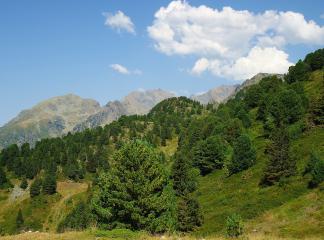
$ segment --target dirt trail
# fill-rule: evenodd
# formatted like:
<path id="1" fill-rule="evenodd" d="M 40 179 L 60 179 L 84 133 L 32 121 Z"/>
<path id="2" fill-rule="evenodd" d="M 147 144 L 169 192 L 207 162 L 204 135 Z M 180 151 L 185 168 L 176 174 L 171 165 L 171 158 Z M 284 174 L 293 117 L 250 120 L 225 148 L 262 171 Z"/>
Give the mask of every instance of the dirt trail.
<path id="1" fill-rule="evenodd" d="M 62 195 L 62 197 L 51 209 L 46 221 L 43 226 L 44 230 L 55 232 L 57 223 L 61 221 L 63 216 L 65 216 L 65 212 L 64 212 L 66 204 L 66 201 L 75 195 L 86 191 L 89 184 L 85 183 L 65 182 L 58 182 L 57 189 L 58 193 Z"/>

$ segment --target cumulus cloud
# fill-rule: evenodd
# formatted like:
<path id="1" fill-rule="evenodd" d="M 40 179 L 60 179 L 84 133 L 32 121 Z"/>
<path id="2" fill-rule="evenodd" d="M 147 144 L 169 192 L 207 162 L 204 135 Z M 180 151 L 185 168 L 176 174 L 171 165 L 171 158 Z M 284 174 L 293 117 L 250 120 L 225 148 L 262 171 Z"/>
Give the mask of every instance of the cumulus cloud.
<path id="1" fill-rule="evenodd" d="M 208 60 L 204 58 L 198 60 L 192 70 L 195 73 L 200 74 L 205 71 L 208 70 L 214 74 L 214 75 L 226 77 L 236 80 L 246 79 L 257 74 L 261 72 L 266 73 L 284 73 L 288 70 L 286 69 L 294 63 L 289 62 L 288 58 L 288 54 L 283 51 L 276 49 L 275 47 L 269 48 L 253 47 L 246 57 L 241 57 L 234 61 L 234 63 L 222 63 L 218 60 Z"/>
<path id="2" fill-rule="evenodd" d="M 271 10 L 260 13 L 254 13 L 246 10 L 242 11 L 235 10 L 230 7 L 225 7 L 221 10 L 215 9 L 202 5 L 197 7 L 191 6 L 187 1 L 178 1 L 172 1 L 168 6 L 160 8 L 155 14 L 155 18 L 153 24 L 147 28 L 148 34 L 154 41 L 154 45 L 157 50 L 167 55 L 192 55 L 198 58 L 191 71 L 194 74 L 200 74 L 207 70 L 218 76 L 239 79 L 249 77 L 256 72 L 266 71 L 277 72 L 285 72 L 291 63 L 288 60 L 288 56 L 283 50 L 286 45 L 291 44 L 299 44 L 324 45 L 324 27 L 318 25 L 313 21 L 307 21 L 302 14 L 290 11 L 284 12 L 280 12 Z M 252 61 L 258 61 L 256 64 Z"/>
<path id="3" fill-rule="evenodd" d="M 131 19 L 131 18 L 126 15 L 121 11 L 119 11 L 115 14 L 107 13 L 102 14 L 106 17 L 105 25 L 117 30 L 118 31 L 125 31 L 130 33 L 135 34 L 135 27 Z"/>
<path id="4" fill-rule="evenodd" d="M 121 74 L 128 75 L 132 74 L 135 75 L 141 75 L 142 73 L 142 71 L 138 69 L 136 69 L 132 71 L 128 69 L 124 66 L 120 64 L 111 64 L 110 67 L 111 68 L 115 71 Z"/>

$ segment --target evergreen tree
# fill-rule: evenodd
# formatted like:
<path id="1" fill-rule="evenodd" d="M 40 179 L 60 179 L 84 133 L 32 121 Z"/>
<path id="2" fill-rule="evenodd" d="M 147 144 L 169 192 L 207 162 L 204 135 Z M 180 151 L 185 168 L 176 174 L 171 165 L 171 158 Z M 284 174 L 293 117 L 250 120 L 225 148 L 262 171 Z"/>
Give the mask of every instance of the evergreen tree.
<path id="1" fill-rule="evenodd" d="M 237 118 L 238 118 L 242 121 L 243 125 L 245 128 L 249 128 L 251 126 L 251 122 L 248 112 L 243 108 L 242 108 L 237 112 L 237 116 L 236 114 Z"/>
<path id="2" fill-rule="evenodd" d="M 16 228 L 17 230 L 21 230 L 23 226 L 24 222 L 24 221 L 21 209 L 20 208 L 17 214 L 16 221 Z"/>
<path id="3" fill-rule="evenodd" d="M 172 166 L 172 173 L 173 185 L 175 192 L 177 196 L 183 196 L 191 193 L 195 191 L 197 187 L 197 178 L 199 174 L 198 170 L 192 167 L 192 160 L 183 152 L 178 152 L 175 157 L 174 162 Z"/>
<path id="4" fill-rule="evenodd" d="M 272 185 L 277 182 L 282 178 L 286 178 L 295 174 L 296 168 L 296 164 L 295 159 L 290 156 L 289 151 L 289 138 L 287 130 L 282 125 L 282 127 L 274 129 L 271 138 L 272 142 L 268 148 L 267 151 L 269 157 L 269 161 L 260 184 L 267 186 Z"/>
<path id="5" fill-rule="evenodd" d="M 258 104 L 261 99 L 263 94 L 263 90 L 259 84 L 255 84 L 248 87 L 245 93 L 244 100 L 244 101 L 249 108 L 253 108 L 258 106 Z"/>
<path id="6" fill-rule="evenodd" d="M 5 187 L 5 186 L 9 184 L 10 185 L 8 180 L 6 176 L 6 174 L 1 166 L 0 167 L 0 189 Z"/>
<path id="7" fill-rule="evenodd" d="M 294 90 L 290 89 L 288 90 L 283 90 L 281 91 L 273 98 L 269 108 L 270 113 L 271 113 L 274 118 L 277 127 L 278 127 L 283 124 L 290 124 L 295 122 L 299 120 L 301 117 L 304 111 L 301 97 Z"/>
<path id="8" fill-rule="evenodd" d="M 243 126 L 241 120 L 237 118 L 231 119 L 225 123 L 224 130 L 225 131 L 222 131 L 223 136 L 226 141 L 232 144 L 233 143 L 237 140 L 242 133 Z"/>
<path id="9" fill-rule="evenodd" d="M 225 153 L 226 147 L 224 143 L 220 137 L 216 136 L 211 136 L 205 140 L 199 141 L 193 150 L 194 154 L 194 166 L 198 167 L 199 168 L 202 175 L 205 175 L 211 172 L 216 169 L 221 169 L 223 166 L 225 159 Z"/>
<path id="10" fill-rule="evenodd" d="M 30 194 L 31 198 L 35 197 L 39 195 L 40 195 L 42 184 L 42 183 L 41 179 L 35 179 L 33 183 L 31 185 L 30 190 Z"/>
<path id="11" fill-rule="evenodd" d="M 304 62 L 309 65 L 312 71 L 319 70 L 317 69 L 322 69 L 324 65 L 324 48 L 320 49 L 319 49 L 312 53 L 307 54 L 307 56 L 305 58 Z"/>
<path id="12" fill-rule="evenodd" d="M 311 69 L 309 65 L 301 60 L 300 60 L 295 64 L 297 65 L 289 67 L 288 73 L 285 77 L 286 82 L 288 83 L 292 83 L 300 81 L 304 81 L 308 80 L 309 73 Z"/>
<path id="13" fill-rule="evenodd" d="M 319 159 L 318 155 L 313 151 L 312 151 L 310 155 L 309 160 L 307 164 L 303 173 L 303 175 L 310 173 L 311 173 Z"/>
<path id="14" fill-rule="evenodd" d="M 43 188 L 43 192 L 48 195 L 52 195 L 52 194 L 56 193 L 57 184 L 56 179 L 56 173 L 52 171 L 50 171 L 46 173 L 44 179 L 42 186 Z"/>
<path id="15" fill-rule="evenodd" d="M 20 188 L 24 189 L 24 190 L 28 187 L 28 183 L 26 177 L 23 177 L 22 182 L 21 180 Z"/>
<path id="16" fill-rule="evenodd" d="M 194 230 L 196 227 L 201 226 L 202 222 L 202 216 L 199 204 L 197 200 L 192 197 L 188 195 L 186 195 L 178 198 L 177 205 L 177 230 L 184 232 L 188 232 Z"/>
<path id="17" fill-rule="evenodd" d="M 172 167 L 172 177 L 174 184 L 174 189 L 177 196 L 177 230 L 186 232 L 192 230 L 196 227 L 202 225 L 202 216 L 199 204 L 196 199 L 191 194 L 196 190 L 197 186 L 197 180 L 198 172 L 192 167 L 192 163 L 189 159 L 183 152 L 180 152 L 176 155 L 174 163 Z"/>
<path id="18" fill-rule="evenodd" d="M 120 150 L 116 152 L 113 158 L 113 165 L 109 171 L 101 173 L 98 179 L 97 188 L 94 193 L 91 203 L 92 210 L 97 217 L 99 225 L 104 228 L 129 228 L 135 230 L 144 229 L 151 232 L 161 232 L 170 231 L 175 228 L 175 199 L 173 190 L 166 169 L 162 163 L 161 155 L 157 152 L 147 143 L 136 140 L 122 146 Z"/>
<path id="19" fill-rule="evenodd" d="M 240 172 L 247 169 L 252 166 L 255 162 L 256 158 L 256 152 L 249 137 L 246 135 L 241 135 L 234 144 L 233 151 L 233 155 L 231 161 L 228 166 L 229 173 L 232 174 Z"/>
<path id="20" fill-rule="evenodd" d="M 309 174 L 311 175 L 311 179 L 309 183 L 309 187 L 314 188 L 312 187 L 317 187 L 318 185 L 324 181 L 324 160 L 319 157 L 318 155 L 313 152 L 312 151 L 308 164 L 305 169 L 304 174 L 310 173 Z"/>

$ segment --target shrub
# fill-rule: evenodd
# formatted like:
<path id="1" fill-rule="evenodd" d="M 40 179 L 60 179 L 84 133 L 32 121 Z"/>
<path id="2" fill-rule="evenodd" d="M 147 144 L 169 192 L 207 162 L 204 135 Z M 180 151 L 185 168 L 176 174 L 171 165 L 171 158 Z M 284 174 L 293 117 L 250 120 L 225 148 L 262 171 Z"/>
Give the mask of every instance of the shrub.
<path id="1" fill-rule="evenodd" d="M 305 170 L 305 173 L 309 172 L 311 176 L 311 179 L 309 183 L 309 187 L 314 188 L 312 187 L 317 187 L 318 185 L 324 181 L 324 160 L 319 158 L 317 155 L 313 154 L 312 153 L 310 161 L 308 165 Z"/>
<path id="2" fill-rule="evenodd" d="M 233 214 L 229 216 L 228 216 L 226 220 L 226 224 L 227 236 L 232 237 L 237 237 L 243 234 L 243 222 L 241 218 L 238 214 Z"/>

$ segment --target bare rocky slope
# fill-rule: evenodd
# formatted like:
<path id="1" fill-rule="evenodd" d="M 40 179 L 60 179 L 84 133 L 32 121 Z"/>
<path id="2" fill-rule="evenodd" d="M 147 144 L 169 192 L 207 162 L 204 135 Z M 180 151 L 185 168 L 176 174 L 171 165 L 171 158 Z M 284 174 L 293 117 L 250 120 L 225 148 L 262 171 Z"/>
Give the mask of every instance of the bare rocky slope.
<path id="1" fill-rule="evenodd" d="M 63 96 L 56 97 L 46 100 L 27 110 L 22 111 L 19 115 L 0 128 L 0 147 L 4 147 L 14 143 L 21 144 L 25 142 L 34 143 L 39 139 L 44 138 L 60 136 L 67 133 L 72 130 L 75 125 L 81 121 L 83 121 L 88 117 L 98 112 L 101 108 L 98 102 L 90 99 L 84 99 L 78 96 L 71 94 Z"/>
<path id="2" fill-rule="evenodd" d="M 236 85 L 223 85 L 212 89 L 203 94 L 195 95 L 191 96 L 192 99 L 198 101 L 202 104 L 209 104 L 207 103 L 217 104 L 222 102 L 235 92 L 239 85 L 238 84 Z"/>
<path id="3" fill-rule="evenodd" d="M 132 115 L 136 114 L 141 115 L 148 113 L 156 104 L 168 98 L 174 97 L 175 95 L 169 92 L 159 89 L 155 89 L 157 90 L 137 91 L 132 92 L 120 101 L 108 102 L 100 111 L 95 114 L 88 117 L 85 121 L 80 123 L 75 126 L 74 131 L 81 131 L 87 128 L 91 128 L 105 125 L 117 119 L 123 115 Z"/>

